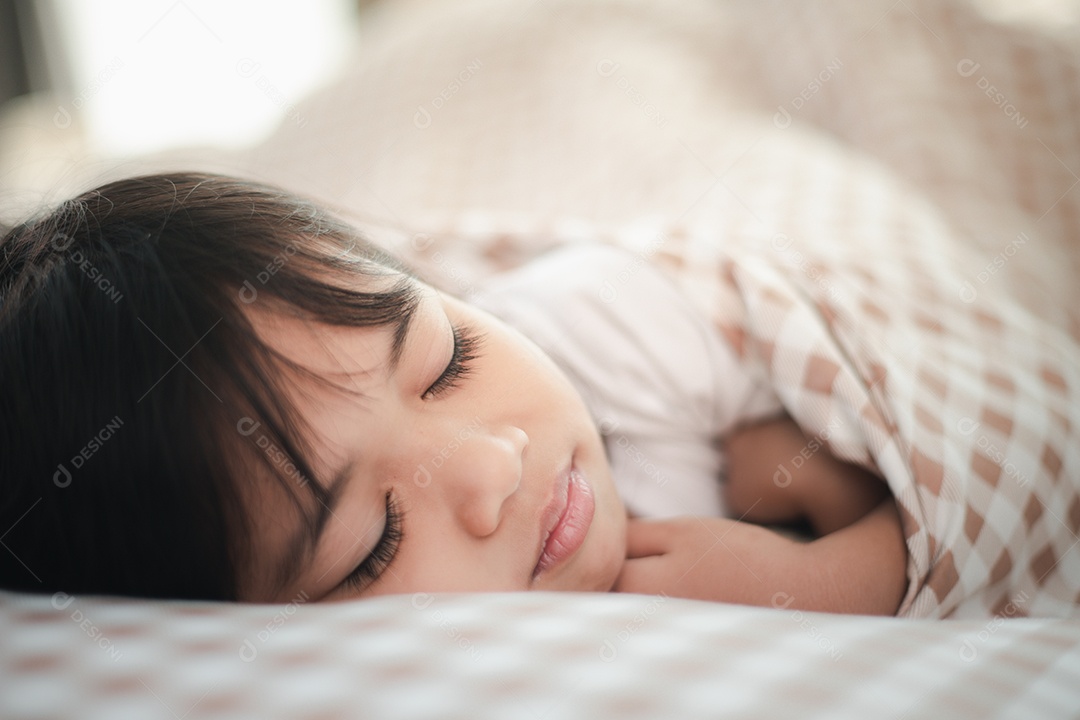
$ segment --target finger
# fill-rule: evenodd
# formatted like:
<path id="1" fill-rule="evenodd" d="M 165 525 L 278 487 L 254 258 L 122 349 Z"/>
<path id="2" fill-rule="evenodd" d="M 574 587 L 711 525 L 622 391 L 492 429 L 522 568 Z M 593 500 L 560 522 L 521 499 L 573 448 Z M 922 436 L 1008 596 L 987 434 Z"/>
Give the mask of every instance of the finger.
<path id="1" fill-rule="evenodd" d="M 665 521 L 649 520 L 629 520 L 627 527 L 627 542 L 626 557 L 631 559 L 659 555 L 669 552 L 671 548 L 670 538 L 671 534 L 669 526 Z"/>

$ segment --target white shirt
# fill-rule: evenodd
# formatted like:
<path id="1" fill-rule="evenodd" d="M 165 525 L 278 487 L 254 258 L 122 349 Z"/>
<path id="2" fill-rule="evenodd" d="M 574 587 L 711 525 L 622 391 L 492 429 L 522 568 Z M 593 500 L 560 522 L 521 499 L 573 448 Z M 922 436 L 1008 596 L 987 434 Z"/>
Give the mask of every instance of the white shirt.
<path id="1" fill-rule="evenodd" d="M 720 441 L 737 423 L 780 413 L 781 405 L 765 381 L 754 378 L 700 308 L 693 305 L 669 277 L 640 256 L 618 247 L 593 243 L 564 246 L 516 270 L 490 279 L 474 301 L 477 305 L 514 326 L 544 350 L 566 373 L 583 397 L 603 437 L 618 490 L 630 511 L 640 516 L 724 515 L 720 486 L 725 467 Z"/>

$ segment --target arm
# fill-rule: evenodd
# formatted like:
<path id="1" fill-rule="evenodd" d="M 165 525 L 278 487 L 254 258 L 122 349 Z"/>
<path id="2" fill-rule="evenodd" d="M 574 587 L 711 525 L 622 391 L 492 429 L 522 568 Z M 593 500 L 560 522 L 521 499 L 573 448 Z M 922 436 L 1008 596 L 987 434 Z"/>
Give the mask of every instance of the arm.
<path id="1" fill-rule="evenodd" d="M 628 557 L 615 587 L 617 591 L 668 594 L 699 599 L 833 612 L 895 614 L 906 587 L 906 548 L 896 507 L 880 479 L 835 459 L 821 447 L 799 467 L 806 471 L 774 483 L 775 470 L 803 448 L 807 440 L 789 419 L 750 428 L 743 437 L 733 437 L 728 491 L 734 505 L 746 504 L 745 515 L 769 523 L 805 517 L 822 536 L 806 544 L 791 540 L 763 527 L 740 521 L 716 518 L 683 518 L 667 521 L 631 521 L 628 527 Z"/>
<path id="2" fill-rule="evenodd" d="M 838 460 L 829 453 L 822 440 L 806 436 L 791 418 L 785 417 L 738 430 L 726 442 L 729 470 L 724 490 L 729 512 L 736 517 L 758 523 L 779 523 L 800 520 L 808 520 L 816 535 L 821 536 L 850 525 L 891 495 L 884 482 L 866 470 Z"/>

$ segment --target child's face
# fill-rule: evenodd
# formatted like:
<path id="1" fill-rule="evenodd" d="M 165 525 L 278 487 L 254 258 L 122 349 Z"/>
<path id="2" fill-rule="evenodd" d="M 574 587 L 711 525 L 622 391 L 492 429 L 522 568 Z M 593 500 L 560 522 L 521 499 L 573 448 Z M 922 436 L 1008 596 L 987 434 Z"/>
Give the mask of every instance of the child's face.
<path id="1" fill-rule="evenodd" d="M 312 600 L 414 592 L 554 590 L 609 591 L 624 561 L 626 513 L 615 491 L 601 440 L 578 393 L 558 368 L 534 343 L 487 313 L 419 283 L 421 297 L 395 372 L 389 372 L 393 327 L 351 328 L 316 325 L 265 311 L 251 312 L 256 328 L 266 343 L 308 368 L 360 394 L 347 393 L 301 377 L 289 383 L 291 400 L 311 425 L 313 469 L 323 478 L 341 477 L 336 500 L 312 557 L 282 591 L 273 591 L 268 580 L 301 531 L 301 520 L 280 486 L 263 481 L 253 502 L 256 514 L 255 560 L 250 577 L 243 578 L 244 600 L 290 600 L 302 591 Z M 402 537 L 392 559 L 375 580 L 359 588 L 345 580 L 378 546 L 389 517 L 399 516 Z M 450 386 L 440 381 L 455 349 L 452 325 L 474 329 L 482 338 L 466 371 Z"/>

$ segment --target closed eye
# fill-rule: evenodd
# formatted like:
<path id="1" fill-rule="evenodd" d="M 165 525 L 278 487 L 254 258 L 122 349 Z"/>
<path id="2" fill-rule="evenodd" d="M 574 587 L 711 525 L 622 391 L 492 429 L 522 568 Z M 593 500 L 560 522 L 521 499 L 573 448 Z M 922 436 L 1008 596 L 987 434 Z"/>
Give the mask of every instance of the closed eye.
<path id="1" fill-rule="evenodd" d="M 392 494 L 388 492 L 386 496 L 386 517 L 383 531 L 375 547 L 370 553 L 342 582 L 342 587 L 359 592 L 377 580 L 389 566 L 397 552 L 403 537 L 402 513 Z"/>
<path id="2" fill-rule="evenodd" d="M 459 382 L 471 372 L 471 364 L 478 356 L 478 350 L 482 343 L 484 337 L 469 326 L 452 325 L 454 346 L 451 358 L 447 366 L 439 377 L 423 394 L 422 398 L 437 397 L 458 386 Z"/>

